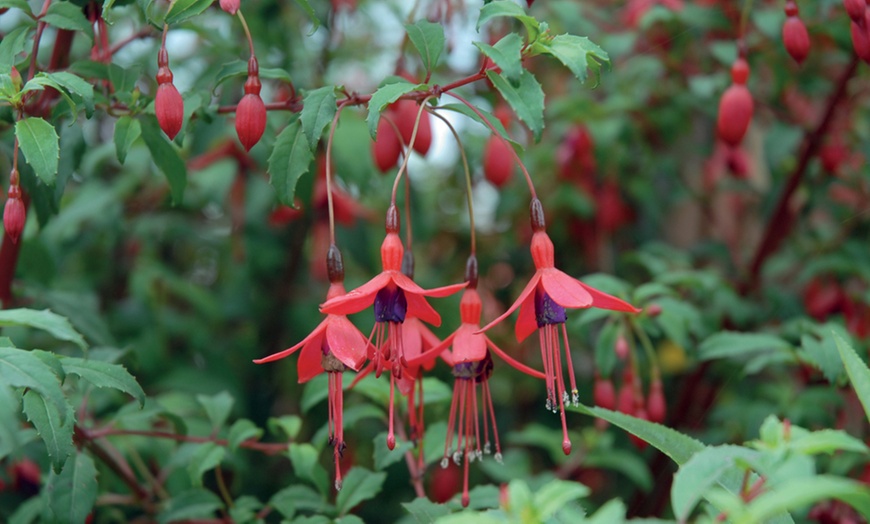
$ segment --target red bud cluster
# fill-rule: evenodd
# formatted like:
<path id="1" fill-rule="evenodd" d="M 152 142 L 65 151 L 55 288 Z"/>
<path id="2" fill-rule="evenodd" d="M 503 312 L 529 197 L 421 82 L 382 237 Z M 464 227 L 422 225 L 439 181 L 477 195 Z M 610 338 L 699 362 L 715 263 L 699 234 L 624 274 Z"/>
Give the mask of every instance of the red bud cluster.
<path id="1" fill-rule="evenodd" d="M 13 169 L 10 176 L 10 184 L 7 195 L 8 197 L 4 207 L 3 222 L 5 230 L 13 243 L 17 243 L 24 228 L 26 217 L 26 212 L 19 185 L 19 178 L 17 170 Z"/>
<path id="2" fill-rule="evenodd" d="M 255 56 L 250 57 L 248 67 L 248 77 L 244 86 L 245 94 L 237 106 L 235 126 L 239 139 L 246 151 L 250 150 L 260 139 L 265 131 L 267 114 L 265 105 L 260 96 L 261 84 L 259 77 L 258 63 Z"/>
<path id="3" fill-rule="evenodd" d="M 183 120 L 184 105 L 182 97 L 173 83 L 173 75 L 168 66 L 168 54 L 164 46 L 158 51 L 158 72 L 156 78 L 158 85 L 155 101 L 155 113 L 161 128 L 171 140 L 175 138 L 182 126 Z"/>
<path id="4" fill-rule="evenodd" d="M 798 8 L 794 0 L 787 0 L 785 7 L 785 11 L 787 18 L 783 26 L 782 32 L 784 45 L 787 51 L 798 64 L 802 63 L 808 55 L 810 47 L 809 35 L 805 26 L 798 15 Z"/>
<path id="5" fill-rule="evenodd" d="M 748 78 L 749 70 L 748 65 L 742 57 L 736 60 L 732 66 L 732 84 L 725 92 L 720 100 L 717 124 L 717 131 L 719 136 L 724 142 L 733 147 L 739 145 L 747 130 L 753 114 L 754 107 L 752 97 L 745 83 Z"/>

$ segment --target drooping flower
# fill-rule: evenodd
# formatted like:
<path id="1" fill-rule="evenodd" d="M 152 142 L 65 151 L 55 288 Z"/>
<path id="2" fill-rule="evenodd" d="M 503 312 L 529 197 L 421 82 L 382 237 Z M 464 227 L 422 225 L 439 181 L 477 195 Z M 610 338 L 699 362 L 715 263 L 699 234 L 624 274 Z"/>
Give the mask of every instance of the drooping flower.
<path id="1" fill-rule="evenodd" d="M 328 402 L 329 415 L 328 419 L 329 443 L 334 446 L 335 474 L 335 488 L 341 490 L 342 480 L 340 462 L 346 446 L 343 436 L 343 372 L 348 368 L 359 371 L 366 359 L 368 343 L 364 335 L 342 314 L 328 314 L 326 318 L 306 337 L 296 345 L 253 362 L 260 364 L 275 361 L 291 355 L 301 349 L 298 364 L 299 383 L 303 383 L 323 372 L 327 372 L 329 385 Z M 327 294 L 327 300 L 345 295 L 343 282 L 344 272 L 340 252 L 334 244 L 330 247 L 327 257 L 327 268 L 330 280 L 330 287 Z"/>
<path id="2" fill-rule="evenodd" d="M 395 447 L 394 424 L 394 388 L 396 380 L 401 379 L 407 366 L 404 348 L 403 324 L 408 316 L 417 318 L 425 322 L 436 326 L 440 325 L 440 317 L 427 301 L 425 297 L 445 297 L 465 287 L 466 283 L 462 283 L 428 290 L 422 288 L 401 272 L 404 250 L 399 234 L 399 216 L 395 205 L 391 205 L 386 216 L 386 235 L 381 247 L 382 272 L 363 285 L 342 296 L 331 298 L 321 305 L 321 311 L 328 314 L 343 315 L 355 313 L 374 305 L 375 327 L 370 338 L 375 340 L 376 351 L 370 356 L 376 376 L 380 375 L 384 369 L 389 369 L 391 385 L 390 392 L 389 423 L 387 443 L 390 450 Z"/>
<path id="3" fill-rule="evenodd" d="M 237 106 L 235 126 L 239 139 L 246 151 L 250 150 L 260 139 L 265 131 L 267 116 L 265 105 L 260 96 L 261 86 L 257 58 L 252 55 L 249 60 L 248 67 L 248 76 L 244 85 L 244 95 Z"/>
<path id="4" fill-rule="evenodd" d="M 717 134 L 724 142 L 733 147 L 740 144 L 750 124 L 754 110 L 754 104 L 751 94 L 745 84 L 749 75 L 749 66 L 745 59 L 740 56 L 731 66 L 732 85 L 724 92 L 720 101 L 717 119 Z"/>
<path id="5" fill-rule="evenodd" d="M 579 405 L 579 391 L 577 387 L 565 323 L 567 319 L 566 309 L 585 308 L 593 307 L 625 312 L 636 313 L 641 310 L 620 299 L 600 291 L 573 278 L 555 267 L 554 256 L 554 245 L 545 230 L 545 221 L 541 202 L 535 197 L 530 207 L 532 229 L 531 252 L 536 271 L 520 295 L 507 311 L 480 330 L 486 331 L 506 318 L 519 308 L 519 313 L 515 329 L 517 340 L 521 341 L 537 330 L 539 337 L 547 389 L 547 408 L 554 412 L 560 412 L 563 431 L 563 452 L 570 454 L 571 444 L 568 434 L 564 408 L 566 404 Z M 571 390 L 569 395 L 563 379 L 562 348 L 563 343 Z"/>
<path id="6" fill-rule="evenodd" d="M 155 113 L 161 128 L 172 141 L 180 130 L 183 124 L 184 100 L 173 83 L 173 75 L 168 65 L 168 54 L 165 47 L 161 47 L 158 53 L 158 72 L 156 77 L 158 88 L 155 97 Z"/>
<path id="7" fill-rule="evenodd" d="M 443 457 L 441 463 L 442 468 L 448 468 L 450 458 L 458 465 L 463 464 L 463 486 L 462 505 L 467 506 L 469 502 L 468 477 L 468 467 L 469 463 L 491 453 L 493 444 L 495 450 L 494 459 L 500 463 L 502 458 L 491 394 L 488 382 L 493 370 L 492 351 L 519 371 L 544 380 L 545 375 L 516 361 L 509 356 L 480 331 L 480 320 L 482 308 L 481 298 L 477 290 L 477 260 L 472 254 L 467 265 L 466 274 L 467 287 L 460 302 L 461 326 L 439 344 L 414 359 L 409 359 L 409 366 L 424 362 L 439 355 L 448 365 L 452 366 L 455 379 Z M 452 446 L 456 433 L 456 447 Z"/>
<path id="8" fill-rule="evenodd" d="M 17 243 L 24 228 L 26 220 L 26 209 L 22 199 L 22 195 L 19 184 L 19 177 L 17 169 L 13 168 L 10 175 L 10 182 L 3 214 L 3 225 L 6 233 L 13 243 Z"/>
<path id="9" fill-rule="evenodd" d="M 807 58 L 810 48 L 810 42 L 808 33 L 806 28 L 799 16 L 799 11 L 796 3 L 792 0 L 787 0 L 784 8 L 787 18 L 782 28 L 783 41 L 787 51 L 799 65 Z"/>

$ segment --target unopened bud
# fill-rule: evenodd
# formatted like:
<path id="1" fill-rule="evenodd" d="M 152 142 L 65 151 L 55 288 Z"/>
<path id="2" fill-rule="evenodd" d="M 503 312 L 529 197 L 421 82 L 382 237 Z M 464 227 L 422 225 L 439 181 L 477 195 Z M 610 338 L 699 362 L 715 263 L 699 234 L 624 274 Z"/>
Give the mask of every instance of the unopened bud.
<path id="1" fill-rule="evenodd" d="M 239 9 L 240 5 L 240 0 L 220 0 L 219 4 L 222 10 L 223 10 L 231 15 L 235 15 Z"/>

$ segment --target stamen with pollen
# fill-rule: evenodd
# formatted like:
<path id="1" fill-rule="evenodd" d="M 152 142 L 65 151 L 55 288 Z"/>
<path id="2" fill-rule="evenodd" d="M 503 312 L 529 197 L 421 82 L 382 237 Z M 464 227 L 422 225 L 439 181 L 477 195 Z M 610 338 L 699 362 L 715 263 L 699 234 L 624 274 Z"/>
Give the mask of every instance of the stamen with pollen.
<path id="1" fill-rule="evenodd" d="M 579 394 L 576 383 L 565 326 L 567 318 L 565 308 L 554 302 L 545 291 L 538 288 L 535 292 L 535 312 L 538 328 L 547 386 L 547 408 L 554 412 L 559 411 L 563 430 L 563 439 L 562 448 L 566 455 L 570 453 L 571 443 L 568 436 L 565 405 L 574 401 L 579 403 Z M 563 376 L 560 335 L 559 330 L 560 325 L 565 345 L 566 360 L 572 389 L 570 397 L 566 390 Z"/>
<path id="2" fill-rule="evenodd" d="M 405 319 L 407 311 L 407 300 L 402 289 L 397 287 L 385 287 L 378 291 L 374 301 L 376 346 L 375 365 L 376 376 L 377 378 L 385 367 L 389 367 L 391 371 L 390 382 L 389 419 L 387 446 L 391 451 L 395 446 L 394 422 L 395 418 L 394 393 L 396 379 L 401 378 L 405 360 L 404 359 L 402 325 Z"/>

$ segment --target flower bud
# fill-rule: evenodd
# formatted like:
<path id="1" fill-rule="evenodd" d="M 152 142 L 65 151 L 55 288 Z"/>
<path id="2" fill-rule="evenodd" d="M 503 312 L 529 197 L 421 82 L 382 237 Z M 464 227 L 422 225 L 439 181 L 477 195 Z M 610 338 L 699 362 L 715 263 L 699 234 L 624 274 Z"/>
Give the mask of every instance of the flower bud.
<path id="1" fill-rule="evenodd" d="M 264 103 L 258 94 L 249 93 L 243 96 L 236 109 L 236 117 L 235 126 L 239 139 L 246 151 L 249 151 L 261 138 L 265 130 L 267 113 Z"/>
<path id="2" fill-rule="evenodd" d="M 222 10 L 223 10 L 231 15 L 235 15 L 239 9 L 240 5 L 240 0 L 220 0 L 219 4 Z"/>
<path id="3" fill-rule="evenodd" d="M 624 360 L 628 357 L 630 349 L 628 342 L 624 336 L 625 335 L 620 334 L 617 338 L 614 345 L 614 350 L 616 355 L 620 360 Z"/>
<path id="4" fill-rule="evenodd" d="M 603 378 L 596 373 L 594 383 L 593 394 L 595 405 L 606 409 L 613 410 L 616 406 L 616 395 L 613 383 L 609 378 Z"/>
<path id="5" fill-rule="evenodd" d="M 16 90 L 20 90 L 23 84 L 23 80 L 18 70 L 13 66 L 12 66 L 9 73 L 13 84 Z"/>
<path id="6" fill-rule="evenodd" d="M 386 119 L 382 117 L 378 124 L 376 140 L 372 144 L 372 156 L 376 167 L 381 173 L 385 173 L 391 169 L 397 164 L 402 148 L 393 126 Z"/>
<path id="7" fill-rule="evenodd" d="M 733 83 L 742 85 L 746 83 L 750 72 L 748 64 L 744 58 L 741 57 L 736 59 L 731 68 L 731 75 Z"/>
<path id="8" fill-rule="evenodd" d="M 786 19 L 783 28 L 783 40 L 786 50 L 798 64 L 802 64 L 808 55 L 810 47 L 810 43 L 807 30 L 801 19 L 796 16 L 791 16 Z"/>
<path id="9" fill-rule="evenodd" d="M 403 141 L 406 145 L 410 143 L 415 123 L 419 109 L 419 105 L 411 100 L 399 100 L 394 104 L 395 120 Z M 425 156 L 431 145 L 432 135 L 430 116 L 425 110 L 421 114 L 413 149 L 423 156 Z"/>
<path id="10" fill-rule="evenodd" d="M 495 186 L 501 188 L 509 181 L 513 172 L 513 165 L 514 161 L 509 148 L 512 147 L 499 137 L 491 134 L 484 148 L 483 165 L 484 174 L 487 180 Z"/>
<path id="11" fill-rule="evenodd" d="M 851 34 L 853 46 L 856 54 L 865 62 L 870 63 L 870 35 L 869 35 L 866 27 L 866 23 L 859 23 L 855 21 L 851 21 Z"/>
<path id="12" fill-rule="evenodd" d="M 736 146 L 741 142 L 749 126 L 753 113 L 753 101 L 750 93 L 746 86 L 741 84 L 732 84 L 725 92 L 720 100 L 717 124 L 717 131 L 720 138 L 729 145 Z"/>
<path id="13" fill-rule="evenodd" d="M 666 404 L 661 379 L 656 376 L 651 382 L 649 394 L 646 408 L 650 421 L 658 423 L 663 423 L 666 416 Z"/>
<path id="14" fill-rule="evenodd" d="M 4 228 L 9 237 L 16 244 L 20 236 L 23 231 L 26 219 L 26 212 L 24 204 L 20 197 L 20 190 L 15 186 L 10 187 L 9 196 L 4 207 L 3 220 Z M 13 187 L 16 191 L 13 197 Z"/>
<path id="15" fill-rule="evenodd" d="M 844 0 L 844 6 L 849 16 L 853 21 L 857 22 L 864 16 L 865 4 L 865 0 Z"/>
<path id="16" fill-rule="evenodd" d="M 175 86 L 171 83 L 161 83 L 158 87 L 155 99 L 155 111 L 160 127 L 172 141 L 180 130 L 183 122 L 183 99 Z"/>

